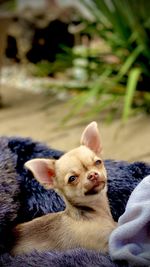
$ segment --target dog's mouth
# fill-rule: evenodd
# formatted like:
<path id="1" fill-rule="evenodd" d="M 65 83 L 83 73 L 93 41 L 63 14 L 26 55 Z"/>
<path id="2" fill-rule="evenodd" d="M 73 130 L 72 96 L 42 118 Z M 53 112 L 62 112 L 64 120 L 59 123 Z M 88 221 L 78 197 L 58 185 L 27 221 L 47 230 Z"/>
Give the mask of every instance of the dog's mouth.
<path id="1" fill-rule="evenodd" d="M 88 195 L 94 195 L 99 193 L 105 186 L 105 182 L 103 181 L 97 181 L 90 189 L 85 192 L 86 197 Z"/>

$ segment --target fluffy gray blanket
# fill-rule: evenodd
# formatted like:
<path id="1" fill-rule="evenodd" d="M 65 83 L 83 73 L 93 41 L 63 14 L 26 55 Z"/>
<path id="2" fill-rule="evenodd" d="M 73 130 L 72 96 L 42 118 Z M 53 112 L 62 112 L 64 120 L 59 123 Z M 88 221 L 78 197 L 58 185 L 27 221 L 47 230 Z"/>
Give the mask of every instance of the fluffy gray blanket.
<path id="1" fill-rule="evenodd" d="M 133 265 L 138 266 L 143 266 L 145 265 L 150 266 L 150 175 L 142 180 L 133 191 L 127 203 L 126 209 L 122 216 L 120 217 L 118 222 L 118 226 L 112 233 L 109 240 L 110 253 L 113 259 L 125 259 Z"/>
<path id="2" fill-rule="evenodd" d="M 46 190 L 33 178 L 31 173 L 24 168 L 24 163 L 31 158 L 45 157 L 46 158 L 59 158 L 63 152 L 52 149 L 42 144 L 29 139 L 17 138 L 13 137 L 9 138 L 5 137 L 1 137 L 0 140 L 0 266 L 6 267 L 18 267 L 33 266 L 37 267 L 44 266 L 60 266 L 73 267 L 86 266 L 92 267 L 96 266 L 107 267 L 129 266 L 127 262 L 116 262 L 112 261 L 109 255 L 105 255 L 97 252 L 80 249 L 76 249 L 63 252 L 45 251 L 47 252 L 41 253 L 35 252 L 31 254 L 13 257 L 9 254 L 9 248 L 11 245 L 11 236 L 10 234 L 12 227 L 18 223 L 27 221 L 50 212 L 56 212 L 64 209 L 64 204 L 61 198 L 52 190 Z M 133 190 L 142 179 L 150 173 L 150 165 L 140 162 L 130 163 L 119 161 L 106 160 L 105 163 L 108 174 L 108 196 L 110 203 L 112 215 L 116 221 L 124 213 L 127 202 L 130 195 Z"/>

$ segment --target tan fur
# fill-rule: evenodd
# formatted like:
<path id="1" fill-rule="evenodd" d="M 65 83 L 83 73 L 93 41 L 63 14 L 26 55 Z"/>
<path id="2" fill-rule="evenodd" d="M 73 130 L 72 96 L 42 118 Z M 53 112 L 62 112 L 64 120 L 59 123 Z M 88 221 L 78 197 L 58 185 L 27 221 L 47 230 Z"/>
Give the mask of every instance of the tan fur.
<path id="1" fill-rule="evenodd" d="M 41 183 L 49 188 L 53 188 L 62 195 L 66 204 L 66 211 L 46 215 L 23 224 L 16 226 L 13 232 L 15 240 L 15 244 L 12 250 L 13 255 L 30 252 L 35 249 L 39 251 L 52 250 L 50 249 L 63 250 L 79 247 L 107 252 L 109 235 L 116 226 L 111 214 L 108 202 L 107 193 L 107 180 L 106 171 L 103 162 L 96 164 L 97 160 L 101 160 L 97 153 L 101 144 L 95 146 L 96 147 L 85 144 L 86 134 L 86 128 L 81 139 L 81 147 L 76 148 L 65 154 L 57 161 L 40 159 L 30 161 L 26 166 L 31 169 L 35 176 Z M 98 177 L 91 180 L 88 177 L 92 172 L 97 173 Z M 69 183 L 68 180 L 71 175 L 77 176 L 74 182 Z M 48 168 L 48 175 L 45 177 L 45 172 Z M 95 193 L 89 193 L 92 189 Z M 31 167 L 33 163 L 35 166 Z"/>

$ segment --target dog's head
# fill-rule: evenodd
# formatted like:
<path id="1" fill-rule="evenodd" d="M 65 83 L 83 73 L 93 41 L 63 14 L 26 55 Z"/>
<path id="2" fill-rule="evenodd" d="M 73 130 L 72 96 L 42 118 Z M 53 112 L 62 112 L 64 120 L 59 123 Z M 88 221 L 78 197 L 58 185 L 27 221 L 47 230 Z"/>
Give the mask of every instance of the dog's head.
<path id="1" fill-rule="evenodd" d="M 107 184 L 106 171 L 103 162 L 99 155 L 101 151 L 101 145 L 100 138 L 96 122 L 92 122 L 87 126 L 83 132 L 81 137 L 80 146 L 64 154 L 61 158 L 57 160 L 49 159 L 34 159 L 26 162 L 25 166 L 30 169 L 37 180 L 47 188 L 52 188 L 61 193 L 65 198 L 68 201 L 75 204 L 85 204 L 89 201 L 91 197 L 95 199 L 101 191 L 106 189 Z"/>

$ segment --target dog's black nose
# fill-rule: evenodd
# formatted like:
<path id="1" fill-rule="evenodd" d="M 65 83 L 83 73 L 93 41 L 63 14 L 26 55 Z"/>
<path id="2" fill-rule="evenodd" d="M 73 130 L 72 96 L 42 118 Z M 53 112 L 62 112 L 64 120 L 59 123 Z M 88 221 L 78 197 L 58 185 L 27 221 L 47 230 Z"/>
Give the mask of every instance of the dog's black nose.
<path id="1" fill-rule="evenodd" d="M 99 178 L 99 174 L 96 172 L 91 172 L 88 176 L 87 178 L 92 181 L 95 180 L 97 180 Z"/>

